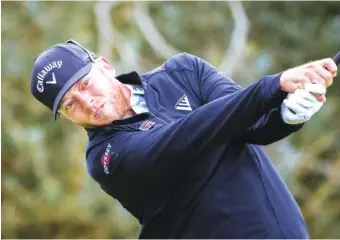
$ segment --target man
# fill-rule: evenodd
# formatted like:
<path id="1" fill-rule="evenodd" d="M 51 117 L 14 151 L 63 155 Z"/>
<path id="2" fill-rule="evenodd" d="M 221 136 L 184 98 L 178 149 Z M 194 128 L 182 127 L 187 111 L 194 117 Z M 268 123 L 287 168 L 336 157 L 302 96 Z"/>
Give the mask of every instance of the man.
<path id="1" fill-rule="evenodd" d="M 141 75 L 133 72 L 116 76 L 115 70 L 105 58 L 96 56 L 75 41 L 71 40 L 46 49 L 35 61 L 31 79 L 31 89 L 34 96 L 53 111 L 54 118 L 61 115 L 86 129 L 89 137 L 86 153 L 86 160 L 89 173 L 106 193 L 119 200 L 122 205 L 138 219 L 142 226 L 139 238 L 308 238 L 309 234 L 298 206 L 263 150 L 263 146 L 280 140 L 295 132 L 320 109 L 325 99 L 325 88 L 330 86 L 337 71 L 335 63 L 329 58 L 316 61 L 273 75 L 265 76 L 246 88 L 242 88 L 202 59 L 186 53 L 176 55 L 154 70 Z"/>

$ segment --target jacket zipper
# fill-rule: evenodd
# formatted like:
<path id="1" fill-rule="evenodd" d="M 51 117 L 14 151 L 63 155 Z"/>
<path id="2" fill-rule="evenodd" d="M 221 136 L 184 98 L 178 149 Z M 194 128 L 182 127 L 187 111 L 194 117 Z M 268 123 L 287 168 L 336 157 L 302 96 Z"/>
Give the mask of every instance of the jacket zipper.
<path id="1" fill-rule="evenodd" d="M 149 110 L 152 114 L 153 115 L 157 117 L 163 121 L 167 123 L 169 123 L 171 122 L 164 117 L 152 111 L 152 109 L 149 104 L 147 95 L 148 95 L 146 90 L 146 86 L 144 85 L 147 85 L 143 82 L 142 81 L 142 86 L 144 90 L 145 100 Z"/>

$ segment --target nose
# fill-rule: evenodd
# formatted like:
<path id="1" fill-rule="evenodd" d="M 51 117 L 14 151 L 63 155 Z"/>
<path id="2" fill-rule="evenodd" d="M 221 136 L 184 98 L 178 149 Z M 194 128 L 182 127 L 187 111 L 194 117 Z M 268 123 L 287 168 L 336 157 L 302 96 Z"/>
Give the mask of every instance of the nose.
<path id="1" fill-rule="evenodd" d="M 76 98 L 80 104 L 84 109 L 88 109 L 88 108 L 92 107 L 94 101 L 93 97 L 92 97 L 88 94 L 85 92 L 78 92 L 76 96 Z"/>

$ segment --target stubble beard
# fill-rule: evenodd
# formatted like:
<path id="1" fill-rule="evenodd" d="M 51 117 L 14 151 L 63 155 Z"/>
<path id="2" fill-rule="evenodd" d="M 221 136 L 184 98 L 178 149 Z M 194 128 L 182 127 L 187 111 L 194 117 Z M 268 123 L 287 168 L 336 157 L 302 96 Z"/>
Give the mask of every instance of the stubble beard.
<path id="1" fill-rule="evenodd" d="M 130 110 L 130 103 L 128 99 L 125 99 L 123 94 L 120 91 L 116 93 L 118 94 L 113 94 L 111 99 L 110 102 L 113 108 L 112 110 L 117 119 L 122 119 L 127 115 Z"/>

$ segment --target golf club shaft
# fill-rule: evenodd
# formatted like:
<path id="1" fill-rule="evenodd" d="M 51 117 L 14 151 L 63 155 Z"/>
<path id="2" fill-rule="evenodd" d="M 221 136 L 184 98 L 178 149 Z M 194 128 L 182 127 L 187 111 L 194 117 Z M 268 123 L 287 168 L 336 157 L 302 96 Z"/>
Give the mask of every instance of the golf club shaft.
<path id="1" fill-rule="evenodd" d="M 333 58 L 333 61 L 337 64 L 335 65 L 339 65 L 340 63 L 340 50 Z"/>

